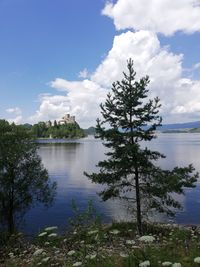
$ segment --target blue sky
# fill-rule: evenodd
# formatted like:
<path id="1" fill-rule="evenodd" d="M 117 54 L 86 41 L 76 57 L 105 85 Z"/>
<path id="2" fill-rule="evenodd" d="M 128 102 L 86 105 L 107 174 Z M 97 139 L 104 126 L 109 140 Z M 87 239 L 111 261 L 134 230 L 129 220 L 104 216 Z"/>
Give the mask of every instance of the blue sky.
<path id="1" fill-rule="evenodd" d="M 104 100 L 112 82 L 119 78 L 126 65 L 126 59 L 131 56 L 135 62 L 136 70 L 140 75 L 149 74 L 153 81 L 151 87 L 153 97 L 156 93 L 163 101 L 163 107 L 161 111 L 164 121 L 169 122 L 177 122 L 189 120 L 197 120 L 200 113 L 200 97 L 196 97 L 199 92 L 200 68 L 200 21 L 196 13 L 200 12 L 199 1 L 183 0 L 177 0 L 177 6 L 172 6 L 167 11 L 164 4 L 169 5 L 170 0 L 163 0 L 163 6 L 157 6 L 157 0 L 148 0 L 154 8 L 154 13 L 148 12 L 144 22 L 141 17 L 146 0 L 120 0 L 108 3 L 103 0 L 50 0 L 0 0 L 0 117 L 8 119 L 17 123 L 27 122 L 34 123 L 40 120 L 56 119 L 68 112 L 75 116 L 82 126 L 95 125 L 95 119 L 99 114 L 99 104 Z M 155 19 L 155 14 L 160 14 L 160 7 L 165 11 L 166 21 L 162 22 L 162 16 Z M 168 75 L 174 76 L 166 79 L 161 75 L 154 74 L 161 69 Z M 184 16 L 180 17 L 179 10 L 187 15 L 191 7 L 189 19 L 185 20 Z M 186 97 L 190 90 L 191 100 Z M 153 63 L 147 67 L 146 60 Z M 156 52 L 152 47 L 157 47 Z M 144 71 L 141 64 L 145 66 Z"/>

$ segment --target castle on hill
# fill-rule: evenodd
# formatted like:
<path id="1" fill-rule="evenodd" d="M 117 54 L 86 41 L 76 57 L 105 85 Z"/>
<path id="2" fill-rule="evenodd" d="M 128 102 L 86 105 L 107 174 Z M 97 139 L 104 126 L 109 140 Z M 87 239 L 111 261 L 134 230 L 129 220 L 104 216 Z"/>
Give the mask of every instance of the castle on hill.
<path id="1" fill-rule="evenodd" d="M 61 120 L 55 121 L 58 125 L 63 125 L 71 123 L 75 123 L 76 122 L 75 120 L 75 116 L 71 116 L 70 114 L 67 114 L 63 116 Z M 45 123 L 47 127 L 51 127 L 49 126 L 53 125 L 53 122 L 49 121 L 48 121 Z"/>
<path id="2" fill-rule="evenodd" d="M 58 124 L 61 125 L 71 123 L 75 123 L 75 116 L 70 116 L 70 114 L 66 114 L 63 118 L 62 116 L 62 119 L 58 121 Z"/>

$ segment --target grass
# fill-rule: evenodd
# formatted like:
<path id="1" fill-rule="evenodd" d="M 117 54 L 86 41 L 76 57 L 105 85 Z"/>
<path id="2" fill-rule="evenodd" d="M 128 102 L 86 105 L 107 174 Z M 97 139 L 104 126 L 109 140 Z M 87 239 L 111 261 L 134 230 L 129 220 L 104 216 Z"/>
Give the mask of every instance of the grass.
<path id="1" fill-rule="evenodd" d="M 146 266 L 161 267 L 164 262 L 171 262 L 171 266 L 175 263 L 180 264 L 173 267 L 181 266 L 186 267 L 200 266 L 200 264 L 194 262 L 194 258 L 200 256 L 200 232 L 198 228 L 194 230 L 190 228 L 181 227 L 177 225 L 151 224 L 144 225 L 145 235 L 152 236 L 154 240 L 148 243 L 141 241 L 134 223 L 115 223 L 105 226 L 98 223 L 86 226 L 81 228 L 76 225 L 77 229 L 72 227 L 71 231 L 61 236 L 56 234 L 56 228 L 54 228 L 39 234 L 31 244 L 25 241 L 22 234 L 14 237 L 1 248 L 0 263 L 0 267 L 14 267 L 57 266 L 68 267 L 77 266 L 100 267 L 131 267 Z"/>

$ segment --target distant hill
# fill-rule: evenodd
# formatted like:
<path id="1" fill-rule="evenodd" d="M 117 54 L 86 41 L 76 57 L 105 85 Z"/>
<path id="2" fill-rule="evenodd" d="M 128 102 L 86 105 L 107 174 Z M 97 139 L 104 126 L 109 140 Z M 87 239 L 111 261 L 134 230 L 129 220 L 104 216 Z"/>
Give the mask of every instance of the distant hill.
<path id="1" fill-rule="evenodd" d="M 165 124 L 160 127 L 159 127 L 156 129 L 160 131 L 169 130 L 185 129 L 200 128 L 200 121 L 196 121 L 194 122 L 181 123 L 169 124 Z"/>
<path id="2" fill-rule="evenodd" d="M 194 122 L 180 123 L 168 124 L 164 124 L 160 127 L 157 127 L 158 132 L 159 131 L 166 132 L 173 132 L 171 133 L 178 132 L 189 132 L 193 133 L 196 132 L 200 132 L 200 121 L 196 121 Z M 95 135 L 95 127 L 92 126 L 87 129 L 83 129 L 85 134 L 88 135 Z"/>
<path id="3" fill-rule="evenodd" d="M 28 130 L 30 130 L 32 127 L 32 125 L 28 123 L 24 123 L 26 124 L 21 125 Z"/>
<path id="4" fill-rule="evenodd" d="M 200 128 L 185 128 L 181 129 L 168 129 L 162 130 L 162 133 L 200 133 Z"/>
<path id="5" fill-rule="evenodd" d="M 87 129 L 83 129 L 85 134 L 88 135 L 95 135 L 96 131 L 95 132 L 95 127 L 92 126 Z"/>

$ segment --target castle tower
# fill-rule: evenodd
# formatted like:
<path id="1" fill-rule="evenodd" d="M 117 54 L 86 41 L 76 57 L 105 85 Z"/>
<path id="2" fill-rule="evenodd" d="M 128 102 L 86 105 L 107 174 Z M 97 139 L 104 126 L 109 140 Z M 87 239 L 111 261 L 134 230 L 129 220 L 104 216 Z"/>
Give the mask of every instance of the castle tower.
<path id="1" fill-rule="evenodd" d="M 59 125 L 61 125 L 69 123 L 75 123 L 75 116 L 70 116 L 70 114 L 67 114 L 63 116 L 61 120 L 58 121 Z"/>

